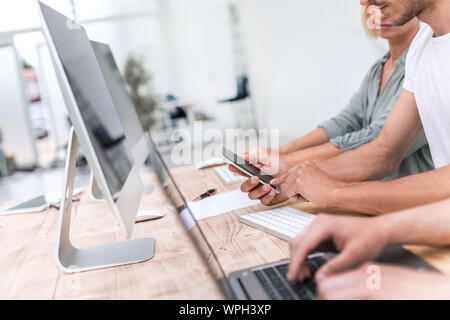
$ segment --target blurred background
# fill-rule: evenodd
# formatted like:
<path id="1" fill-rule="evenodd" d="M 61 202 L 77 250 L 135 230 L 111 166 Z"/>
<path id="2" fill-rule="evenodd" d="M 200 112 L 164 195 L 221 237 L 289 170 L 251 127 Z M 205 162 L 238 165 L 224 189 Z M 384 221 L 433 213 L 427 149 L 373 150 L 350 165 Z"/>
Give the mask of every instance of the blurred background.
<path id="1" fill-rule="evenodd" d="M 223 130 L 230 128 L 280 129 L 281 144 L 306 133 L 343 108 L 360 83 L 371 64 L 388 50 L 383 40 L 368 41 L 361 27 L 361 10 L 358 0 L 328 1 L 284 0 L 46 0 L 45 3 L 82 24 L 91 39 L 109 44 L 130 91 L 136 93 L 133 99 L 145 125 L 152 130 L 159 143 L 170 144 L 169 137 L 174 128 L 191 125 L 194 121 L 204 121 L 204 126 Z M 41 32 L 36 0 L 2 0 L 0 7 L 0 202 L 57 189 L 62 185 L 64 160 L 70 124 L 47 47 Z M 87 181 L 88 171 L 81 175 L 81 184 Z"/>

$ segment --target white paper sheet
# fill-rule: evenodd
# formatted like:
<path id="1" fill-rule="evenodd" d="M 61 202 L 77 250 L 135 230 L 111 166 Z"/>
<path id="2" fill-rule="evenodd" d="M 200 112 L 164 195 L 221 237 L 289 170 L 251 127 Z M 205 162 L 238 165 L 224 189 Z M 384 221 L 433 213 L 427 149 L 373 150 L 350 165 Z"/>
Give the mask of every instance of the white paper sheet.
<path id="1" fill-rule="evenodd" d="M 200 220 L 219 215 L 232 211 L 240 209 L 259 204 L 260 202 L 257 200 L 250 200 L 247 193 L 243 193 L 240 189 L 234 191 L 222 194 L 207 198 L 198 202 L 189 202 L 188 205 L 194 216 L 198 220 Z"/>

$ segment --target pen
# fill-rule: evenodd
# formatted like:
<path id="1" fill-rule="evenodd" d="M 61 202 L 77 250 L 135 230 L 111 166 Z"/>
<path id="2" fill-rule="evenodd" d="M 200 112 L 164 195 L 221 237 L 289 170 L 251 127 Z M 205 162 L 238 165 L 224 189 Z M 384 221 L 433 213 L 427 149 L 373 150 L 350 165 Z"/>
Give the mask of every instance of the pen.
<path id="1" fill-rule="evenodd" d="M 206 192 L 202 194 L 194 199 L 193 198 L 193 202 L 197 202 L 209 197 L 213 196 L 218 193 L 216 189 L 211 189 Z"/>

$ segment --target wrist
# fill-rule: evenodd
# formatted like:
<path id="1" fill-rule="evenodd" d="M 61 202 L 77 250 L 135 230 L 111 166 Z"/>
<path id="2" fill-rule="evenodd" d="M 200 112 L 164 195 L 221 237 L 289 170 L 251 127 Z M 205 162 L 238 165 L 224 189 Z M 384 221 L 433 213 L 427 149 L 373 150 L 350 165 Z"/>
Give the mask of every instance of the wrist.
<path id="1" fill-rule="evenodd" d="M 338 182 L 330 191 L 330 193 L 328 197 L 329 201 L 328 206 L 330 208 L 343 208 L 345 207 L 345 203 L 348 203 L 348 198 L 349 184 L 341 182 Z"/>
<path id="2" fill-rule="evenodd" d="M 397 235 L 395 231 L 398 228 L 392 227 L 396 224 L 391 221 L 391 214 L 386 216 L 379 216 L 372 219 L 371 223 L 373 224 L 373 228 L 377 230 L 378 238 L 377 240 L 383 248 L 391 245 L 398 244 Z"/>

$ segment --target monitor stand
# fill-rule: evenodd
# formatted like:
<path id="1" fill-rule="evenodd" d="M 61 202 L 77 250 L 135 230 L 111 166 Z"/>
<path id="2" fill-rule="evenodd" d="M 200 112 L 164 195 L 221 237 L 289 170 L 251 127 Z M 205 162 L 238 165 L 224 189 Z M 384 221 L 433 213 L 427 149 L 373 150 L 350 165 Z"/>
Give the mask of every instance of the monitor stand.
<path id="1" fill-rule="evenodd" d="M 154 239 L 148 238 L 133 240 L 84 249 L 77 248 L 71 243 L 70 238 L 72 199 L 76 169 L 76 161 L 78 146 L 78 140 L 72 127 L 69 140 L 65 174 L 65 188 L 60 208 L 58 223 L 58 240 L 56 256 L 56 261 L 59 267 L 64 271 L 70 273 L 99 269 L 142 262 L 151 259 L 154 254 Z"/>

